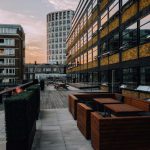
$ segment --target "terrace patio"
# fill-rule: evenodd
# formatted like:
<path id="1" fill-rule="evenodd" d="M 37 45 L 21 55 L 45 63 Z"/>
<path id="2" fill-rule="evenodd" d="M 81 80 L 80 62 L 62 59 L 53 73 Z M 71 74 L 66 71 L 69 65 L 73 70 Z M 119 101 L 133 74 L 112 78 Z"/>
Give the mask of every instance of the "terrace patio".
<path id="1" fill-rule="evenodd" d="M 58 90 L 55 90 L 53 86 L 47 86 L 44 92 L 41 92 L 41 107 L 40 118 L 37 122 L 37 129 L 36 134 L 33 145 L 32 150 L 93 150 L 92 146 L 91 145 L 91 141 L 86 140 L 77 127 L 76 121 L 74 120 L 68 110 L 68 104 L 67 100 L 68 98 L 68 94 L 77 92 L 81 92 L 82 91 L 78 89 L 70 86 L 68 88 L 69 90 L 62 89 Z"/>

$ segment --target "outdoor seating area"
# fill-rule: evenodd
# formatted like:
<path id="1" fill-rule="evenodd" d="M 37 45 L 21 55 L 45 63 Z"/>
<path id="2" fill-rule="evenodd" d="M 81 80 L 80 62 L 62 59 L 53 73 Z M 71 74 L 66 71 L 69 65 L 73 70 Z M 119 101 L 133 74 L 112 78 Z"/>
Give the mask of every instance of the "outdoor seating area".
<path id="1" fill-rule="evenodd" d="M 150 138 L 150 102 L 144 100 L 132 98 L 117 93 L 111 94 L 113 93 L 78 93 L 76 94 L 70 94 L 68 97 L 68 108 L 74 119 L 77 120 L 77 125 L 79 129 L 86 139 L 91 139 L 92 147 L 96 150 L 121 150 L 119 149 L 128 150 L 134 150 L 132 149 L 141 150 L 150 150 L 149 136 Z"/>

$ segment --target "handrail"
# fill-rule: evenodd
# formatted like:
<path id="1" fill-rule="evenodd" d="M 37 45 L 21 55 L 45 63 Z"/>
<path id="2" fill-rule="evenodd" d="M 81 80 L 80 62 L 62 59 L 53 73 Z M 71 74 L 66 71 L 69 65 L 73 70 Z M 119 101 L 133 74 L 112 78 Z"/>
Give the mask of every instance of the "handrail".
<path id="1" fill-rule="evenodd" d="M 12 92 L 15 90 L 16 90 L 17 87 L 20 88 L 24 89 L 29 86 L 33 84 L 35 82 L 32 81 L 27 83 L 26 83 L 18 86 L 7 89 L 4 90 L 0 92 L 0 104 L 2 101 L 2 95 L 8 93 L 11 97 Z"/>

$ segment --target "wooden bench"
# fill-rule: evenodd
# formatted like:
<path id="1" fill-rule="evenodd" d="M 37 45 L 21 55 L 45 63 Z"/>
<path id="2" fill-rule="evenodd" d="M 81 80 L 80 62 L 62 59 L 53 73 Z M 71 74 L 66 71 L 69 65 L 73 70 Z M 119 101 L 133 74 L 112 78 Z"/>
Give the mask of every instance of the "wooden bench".
<path id="1" fill-rule="evenodd" d="M 150 111 L 150 102 L 139 99 L 135 99 L 130 97 L 125 96 L 124 99 L 124 103 L 128 104 L 129 105 L 134 106 L 145 111 Z"/>
<path id="2" fill-rule="evenodd" d="M 68 108 L 70 112 L 75 120 L 77 119 L 77 103 L 85 102 L 86 101 L 90 101 L 94 99 L 95 98 L 109 98 L 107 97 L 111 98 L 114 98 L 118 100 L 120 100 L 122 101 L 123 100 L 123 96 L 120 95 L 120 93 L 118 97 L 118 94 L 106 93 L 106 92 L 104 93 L 82 93 L 70 94 L 68 97 Z M 119 99 L 117 98 L 119 97 Z"/>
<path id="3" fill-rule="evenodd" d="M 143 150 L 150 150 L 150 116 L 146 116 L 128 117 L 109 117 L 105 118 L 100 115 L 100 114 L 96 112 L 92 112 L 91 115 L 91 142 L 94 149 L 95 150 Z"/>

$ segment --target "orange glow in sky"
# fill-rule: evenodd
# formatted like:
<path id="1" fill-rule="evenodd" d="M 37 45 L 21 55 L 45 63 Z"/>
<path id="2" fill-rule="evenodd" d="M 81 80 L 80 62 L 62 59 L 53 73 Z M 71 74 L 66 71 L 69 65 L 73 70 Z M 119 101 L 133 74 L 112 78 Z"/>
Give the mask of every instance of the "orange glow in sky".
<path id="1" fill-rule="evenodd" d="M 0 24 L 18 24 L 22 26 L 24 30 L 25 34 L 25 41 L 26 45 L 25 52 L 25 62 L 28 63 L 34 63 L 35 61 L 38 63 L 47 63 L 47 55 L 46 57 L 47 51 L 47 44 L 46 37 L 47 39 L 46 28 L 46 15 L 51 12 L 66 9 L 75 9 L 79 1 L 79 0 L 76 1 L 72 0 L 61 0 L 61 4 L 59 0 L 25 0 L 27 1 L 19 0 L 13 0 L 13 3 L 9 2 L 12 0 L 3 0 L 0 5 Z"/>

